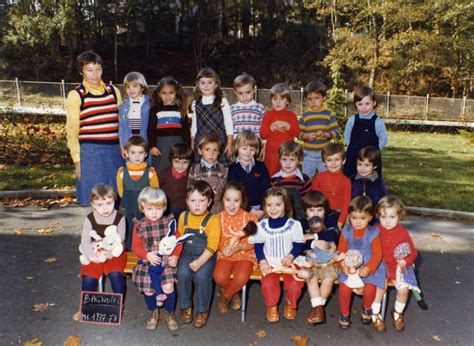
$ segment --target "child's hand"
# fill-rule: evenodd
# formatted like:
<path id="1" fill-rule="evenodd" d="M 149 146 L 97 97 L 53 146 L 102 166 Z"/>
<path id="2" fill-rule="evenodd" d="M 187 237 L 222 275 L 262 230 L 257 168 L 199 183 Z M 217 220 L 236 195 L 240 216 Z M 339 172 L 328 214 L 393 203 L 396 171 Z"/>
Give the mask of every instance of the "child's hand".
<path id="1" fill-rule="evenodd" d="M 271 272 L 271 268 L 267 261 L 266 260 L 262 260 L 261 262 L 260 260 L 259 266 L 263 276 L 265 277 L 267 275 Z"/>
<path id="2" fill-rule="evenodd" d="M 225 257 L 229 257 L 234 253 L 236 252 L 236 248 L 235 245 L 231 245 L 233 246 L 228 246 L 224 248 L 223 253 L 223 254 Z"/>
<path id="3" fill-rule="evenodd" d="M 264 211 L 262 210 L 251 209 L 250 213 L 254 215 L 260 220 L 264 215 Z"/>
<path id="4" fill-rule="evenodd" d="M 157 147 L 154 147 L 150 149 L 150 154 L 154 156 L 161 156 L 161 152 L 160 151 Z"/>
<path id="5" fill-rule="evenodd" d="M 406 266 L 407 265 L 405 260 L 403 259 L 399 260 L 397 260 L 398 266 L 399 267 L 402 269 L 404 269 Z"/>
<path id="6" fill-rule="evenodd" d="M 322 250 L 326 251 L 330 249 L 330 247 L 327 241 L 321 240 L 313 240 L 312 244 L 311 242 L 311 247 L 316 248 L 318 248 Z"/>
<path id="7" fill-rule="evenodd" d="M 201 262 L 198 257 L 198 259 L 197 259 L 193 261 L 189 264 L 190 269 L 195 272 L 199 270 L 201 268 L 204 263 L 201 263 Z"/>
<path id="8" fill-rule="evenodd" d="M 327 137 L 325 135 L 325 131 L 321 130 L 319 130 L 315 132 L 316 139 L 317 138 L 323 138 Z"/>
<path id="9" fill-rule="evenodd" d="M 168 260 L 168 265 L 173 268 L 177 266 L 178 261 L 178 257 L 176 256 L 170 256 Z"/>
<path id="10" fill-rule="evenodd" d="M 282 258 L 281 263 L 284 266 L 290 266 L 294 259 L 294 256 L 291 254 L 288 255 Z"/>
<path id="11" fill-rule="evenodd" d="M 261 149 L 260 156 L 259 154 L 259 158 L 262 162 L 265 158 L 265 151 L 266 143 L 263 143 Z"/>
<path id="12" fill-rule="evenodd" d="M 307 133 L 306 137 L 308 141 L 314 141 L 317 137 L 316 133 L 314 132 L 309 132 L 311 133 Z"/>
<path id="13" fill-rule="evenodd" d="M 360 270 L 359 271 L 359 276 L 363 278 L 367 277 L 370 273 L 370 269 L 366 266 L 364 267 Z"/>
<path id="14" fill-rule="evenodd" d="M 233 154 L 233 150 L 232 145 L 228 143 L 225 148 L 224 151 L 225 153 L 229 159 L 232 158 Z"/>
<path id="15" fill-rule="evenodd" d="M 161 262 L 161 258 L 155 253 L 157 252 L 148 252 L 146 256 L 146 259 L 153 265 L 159 265 Z"/>
<path id="16" fill-rule="evenodd" d="M 347 266 L 344 262 L 341 262 L 340 265 L 341 270 L 343 271 L 345 275 L 349 275 L 349 268 Z"/>

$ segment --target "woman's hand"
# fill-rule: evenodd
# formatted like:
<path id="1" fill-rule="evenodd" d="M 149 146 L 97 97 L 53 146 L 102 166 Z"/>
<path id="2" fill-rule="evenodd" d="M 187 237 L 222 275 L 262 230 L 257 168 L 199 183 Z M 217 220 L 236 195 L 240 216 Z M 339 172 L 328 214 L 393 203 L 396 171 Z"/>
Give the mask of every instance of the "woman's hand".
<path id="1" fill-rule="evenodd" d="M 125 148 L 121 146 L 120 149 L 122 158 L 125 160 L 129 157 L 127 157 L 127 152 Z"/>
<path id="2" fill-rule="evenodd" d="M 79 161 L 75 163 L 75 176 L 77 180 L 80 180 L 81 176 L 81 170 L 80 161 Z"/>

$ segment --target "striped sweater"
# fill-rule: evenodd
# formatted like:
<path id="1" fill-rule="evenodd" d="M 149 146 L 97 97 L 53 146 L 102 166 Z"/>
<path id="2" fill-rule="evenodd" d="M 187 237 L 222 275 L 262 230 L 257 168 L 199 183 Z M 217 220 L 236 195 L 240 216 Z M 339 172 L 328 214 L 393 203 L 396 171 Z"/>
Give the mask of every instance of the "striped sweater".
<path id="1" fill-rule="evenodd" d="M 303 113 L 299 121 L 300 131 L 301 129 L 300 136 L 304 134 L 321 130 L 327 132 L 331 132 L 332 138 L 340 139 L 339 127 L 336 119 L 329 110 L 325 110 L 324 106 L 315 110 L 308 110 L 307 112 Z M 304 150 L 321 151 L 331 139 L 324 137 L 320 137 L 312 141 L 304 141 Z"/>
<path id="2" fill-rule="evenodd" d="M 79 94 L 81 98 L 80 117 L 79 142 L 99 143 L 108 144 L 119 144 L 118 130 L 119 126 L 118 121 L 118 112 L 117 97 L 114 89 L 111 85 L 107 85 L 103 94 L 95 95 L 87 91 L 82 83 L 76 90 Z"/>
<path id="3" fill-rule="evenodd" d="M 262 104 L 252 101 L 246 104 L 239 102 L 230 106 L 232 115 L 233 126 L 234 130 L 234 135 L 236 136 L 244 130 L 249 130 L 259 135 L 260 133 L 260 128 L 264 113 L 264 107 Z"/>

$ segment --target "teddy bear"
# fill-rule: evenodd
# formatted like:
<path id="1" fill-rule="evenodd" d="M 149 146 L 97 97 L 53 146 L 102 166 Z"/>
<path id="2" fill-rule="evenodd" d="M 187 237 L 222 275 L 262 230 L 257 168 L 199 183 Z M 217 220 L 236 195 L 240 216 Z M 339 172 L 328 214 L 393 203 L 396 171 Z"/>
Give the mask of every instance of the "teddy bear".
<path id="1" fill-rule="evenodd" d="M 103 238 L 99 236 L 95 230 L 89 231 L 89 234 L 93 240 L 92 243 L 93 256 L 96 257 L 98 263 L 102 263 L 111 258 L 120 256 L 122 253 L 124 248 L 119 234 L 115 225 L 110 225 L 105 229 Z M 79 258 L 81 264 L 86 265 L 91 264 L 89 260 L 84 254 L 81 243 L 79 250 L 81 254 Z"/>

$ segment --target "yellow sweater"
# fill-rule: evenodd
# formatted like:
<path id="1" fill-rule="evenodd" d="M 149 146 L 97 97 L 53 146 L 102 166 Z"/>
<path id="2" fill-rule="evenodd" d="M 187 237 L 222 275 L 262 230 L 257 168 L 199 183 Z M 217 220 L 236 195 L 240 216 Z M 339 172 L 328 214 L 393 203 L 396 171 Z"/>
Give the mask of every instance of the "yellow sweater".
<path id="1" fill-rule="evenodd" d="M 206 249 L 213 254 L 217 252 L 220 240 L 221 231 L 221 227 L 219 219 L 216 215 L 212 215 L 208 221 L 204 231 L 205 231 L 207 238 L 207 245 Z M 209 212 L 207 212 L 201 215 L 196 215 L 189 212 L 187 228 L 194 229 L 199 229 L 204 219 Z M 185 234 L 184 223 L 185 211 L 180 216 L 178 226 L 178 232 L 181 236 Z"/>
<path id="2" fill-rule="evenodd" d="M 144 173 L 146 168 L 147 164 L 146 162 L 136 165 L 129 162 L 127 164 L 127 168 L 129 172 L 131 179 L 136 181 L 140 179 Z M 116 181 L 118 193 L 121 198 L 124 190 L 123 181 L 123 167 L 120 167 L 117 173 Z M 159 188 L 159 180 L 155 170 L 153 167 L 150 167 L 149 174 L 149 187 Z"/>
<path id="3" fill-rule="evenodd" d="M 79 141 L 80 119 L 80 114 L 81 98 L 79 94 L 76 90 L 71 90 L 68 94 L 66 101 L 67 121 L 66 120 L 67 138 L 67 145 L 70 151 L 71 156 L 74 163 L 80 162 L 80 146 Z M 94 95 L 102 95 L 105 91 L 105 85 L 102 80 L 99 87 L 92 86 L 85 81 L 82 81 L 87 93 L 88 92 Z M 121 101 L 121 95 L 119 90 L 114 86 L 115 93 L 117 98 L 117 104 L 120 105 Z"/>

